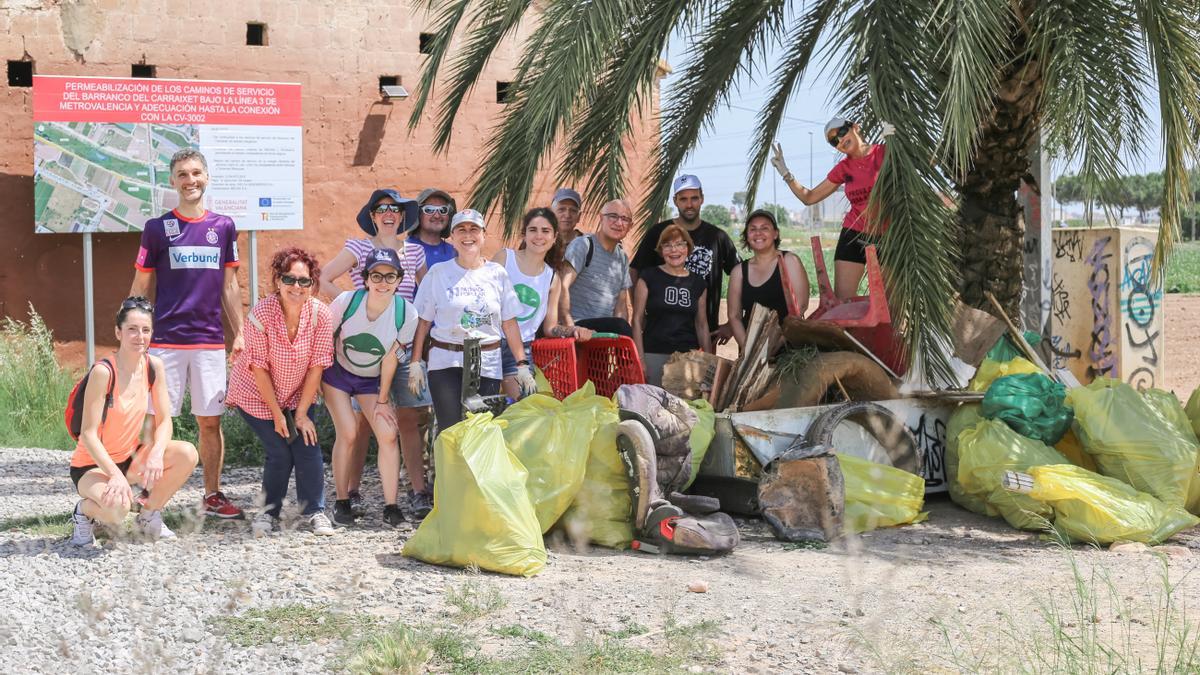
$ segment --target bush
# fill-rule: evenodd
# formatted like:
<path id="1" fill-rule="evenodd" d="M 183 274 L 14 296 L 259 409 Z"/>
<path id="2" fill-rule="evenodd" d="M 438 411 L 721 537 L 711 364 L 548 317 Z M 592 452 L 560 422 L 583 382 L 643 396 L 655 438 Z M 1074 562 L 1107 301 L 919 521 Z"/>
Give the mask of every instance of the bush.
<path id="1" fill-rule="evenodd" d="M 70 391 L 80 373 L 72 373 L 60 367 L 55 356 L 51 332 L 31 304 L 28 324 L 6 316 L 0 328 L 0 444 L 9 447 L 35 447 L 69 449 L 74 447 L 63 422 L 63 414 Z"/>

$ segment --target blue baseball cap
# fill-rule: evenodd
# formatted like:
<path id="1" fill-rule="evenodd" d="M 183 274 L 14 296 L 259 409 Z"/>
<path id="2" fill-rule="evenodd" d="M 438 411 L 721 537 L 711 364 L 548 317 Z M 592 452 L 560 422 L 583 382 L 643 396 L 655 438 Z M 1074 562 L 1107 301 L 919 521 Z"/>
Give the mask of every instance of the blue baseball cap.
<path id="1" fill-rule="evenodd" d="M 393 249 L 389 248 L 375 248 L 367 254 L 364 264 L 364 271 L 368 272 L 379 266 L 391 266 L 399 271 L 402 269 L 400 265 L 398 253 Z"/>
<path id="2" fill-rule="evenodd" d="M 551 206 L 556 207 L 560 202 L 568 200 L 574 201 L 577 206 L 582 207 L 582 199 L 579 193 L 574 189 L 567 187 L 560 187 L 554 194 Z"/>
<path id="3" fill-rule="evenodd" d="M 396 190 L 388 188 L 374 190 L 366 204 L 360 210 L 356 219 L 360 228 L 370 236 L 376 236 L 377 229 L 371 217 L 371 212 L 384 197 L 388 197 L 401 206 L 404 214 L 404 221 L 398 229 L 398 232 L 404 232 L 419 224 L 419 204 L 414 200 L 403 198 Z"/>

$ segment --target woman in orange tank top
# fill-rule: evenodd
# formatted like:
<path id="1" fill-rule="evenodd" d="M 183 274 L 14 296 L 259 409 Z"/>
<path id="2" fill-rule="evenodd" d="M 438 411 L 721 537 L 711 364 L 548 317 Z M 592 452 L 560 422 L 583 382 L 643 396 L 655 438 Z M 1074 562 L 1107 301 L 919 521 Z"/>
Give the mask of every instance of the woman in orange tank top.
<path id="1" fill-rule="evenodd" d="M 156 357 L 147 355 L 152 329 L 153 307 L 144 297 L 132 297 L 123 302 L 116 318 L 116 335 L 119 347 L 114 357 L 92 366 L 85 389 L 79 441 L 71 460 L 70 474 L 81 499 L 75 508 L 72 544 L 95 546 L 94 529 L 96 521 L 112 526 L 122 522 L 130 510 L 133 498 L 130 482 L 144 485 L 149 493 L 135 523 L 141 532 L 152 539 L 168 539 L 176 537 L 162 521 L 161 509 L 187 479 L 197 464 L 197 451 L 191 443 L 171 439 L 173 430 L 171 417 L 166 414 L 153 416 L 153 437 L 149 449 L 141 445 L 141 431 L 152 397 L 153 410 L 170 411 L 167 387 L 150 385 L 152 368 L 155 382 L 164 382 L 163 363 Z M 105 415 L 105 401 L 110 381 L 112 385 L 112 404 Z"/>

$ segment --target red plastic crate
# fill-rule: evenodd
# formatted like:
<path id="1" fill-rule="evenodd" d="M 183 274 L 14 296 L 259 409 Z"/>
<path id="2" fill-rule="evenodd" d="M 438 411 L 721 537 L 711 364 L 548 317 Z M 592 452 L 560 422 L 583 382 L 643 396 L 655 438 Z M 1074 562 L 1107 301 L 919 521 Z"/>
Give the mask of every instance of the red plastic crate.
<path id="1" fill-rule="evenodd" d="M 560 400 L 579 388 L 575 340 L 571 338 L 541 338 L 533 341 L 531 347 L 533 361 L 550 383 L 555 397 Z"/>
<path id="2" fill-rule="evenodd" d="M 593 338 L 587 341 L 576 343 L 578 382 L 592 381 L 598 395 L 611 397 L 622 384 L 645 384 L 644 371 L 633 340 L 625 335 L 614 338 Z"/>

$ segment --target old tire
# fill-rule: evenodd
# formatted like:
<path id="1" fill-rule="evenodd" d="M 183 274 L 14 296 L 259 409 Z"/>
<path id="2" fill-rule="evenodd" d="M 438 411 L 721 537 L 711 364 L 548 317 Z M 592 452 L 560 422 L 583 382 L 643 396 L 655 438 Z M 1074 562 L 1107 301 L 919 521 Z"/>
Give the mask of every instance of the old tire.
<path id="1" fill-rule="evenodd" d="M 834 447 L 832 439 L 835 429 L 844 422 L 856 423 L 864 428 L 885 449 L 893 466 L 917 475 L 924 475 L 925 458 L 910 430 L 892 411 L 876 403 L 864 401 L 847 403 L 822 413 L 811 423 L 805 438 L 805 445 L 820 445 Z"/>

